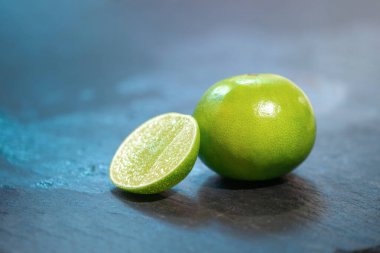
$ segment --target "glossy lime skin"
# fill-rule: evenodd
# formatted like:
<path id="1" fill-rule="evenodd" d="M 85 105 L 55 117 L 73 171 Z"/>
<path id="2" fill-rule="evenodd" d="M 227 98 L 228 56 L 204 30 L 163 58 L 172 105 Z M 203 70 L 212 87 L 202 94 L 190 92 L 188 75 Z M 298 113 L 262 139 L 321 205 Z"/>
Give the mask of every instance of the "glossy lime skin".
<path id="1" fill-rule="evenodd" d="M 249 74 L 237 76 L 222 80 L 208 89 L 199 102 L 194 112 L 194 116 L 198 122 L 201 140 L 199 157 L 208 167 L 224 177 L 241 180 L 267 180 L 283 176 L 291 171 L 304 161 L 312 149 L 316 136 L 316 123 L 314 113 L 308 98 L 301 89 L 289 80 L 281 76 L 272 74 Z"/>

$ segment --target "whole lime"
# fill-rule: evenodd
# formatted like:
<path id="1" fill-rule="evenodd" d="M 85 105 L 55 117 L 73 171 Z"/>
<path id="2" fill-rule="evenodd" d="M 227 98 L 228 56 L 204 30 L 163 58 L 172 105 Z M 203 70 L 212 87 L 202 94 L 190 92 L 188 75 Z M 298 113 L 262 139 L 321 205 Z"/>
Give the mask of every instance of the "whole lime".
<path id="1" fill-rule="evenodd" d="M 224 177 L 241 180 L 267 180 L 282 176 L 290 172 L 306 159 L 314 144 L 316 136 L 316 123 L 314 113 L 308 98 L 302 90 L 289 80 L 281 76 L 272 74 L 247 74 L 233 77 L 220 81 L 208 89 L 199 102 L 194 112 L 194 116 L 198 123 L 200 130 L 200 158 L 207 166 Z"/>

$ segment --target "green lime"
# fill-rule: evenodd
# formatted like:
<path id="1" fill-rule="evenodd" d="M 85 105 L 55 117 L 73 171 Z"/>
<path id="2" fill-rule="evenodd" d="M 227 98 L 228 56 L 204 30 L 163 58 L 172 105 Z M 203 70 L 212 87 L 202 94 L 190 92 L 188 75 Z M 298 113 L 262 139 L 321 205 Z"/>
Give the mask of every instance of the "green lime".
<path id="1" fill-rule="evenodd" d="M 316 135 L 316 123 L 312 107 L 307 97 L 300 88 L 286 78 L 272 74 L 247 74 L 233 77 L 220 81 L 208 89 L 196 107 L 194 114 L 199 126 L 201 135 L 200 154 L 201 160 L 210 168 L 221 175 L 230 178 L 241 180 L 266 180 L 282 176 L 288 173 L 298 166 L 309 154 L 314 144 Z"/>
<path id="2" fill-rule="evenodd" d="M 192 169 L 198 155 L 200 138 L 199 129 L 196 121 L 192 116 L 175 113 L 168 113 L 156 117 L 144 123 L 129 135 L 120 146 L 114 156 L 110 166 L 110 177 L 112 182 L 118 187 L 127 191 L 142 194 L 152 194 L 161 192 L 169 189 L 184 179 Z"/>

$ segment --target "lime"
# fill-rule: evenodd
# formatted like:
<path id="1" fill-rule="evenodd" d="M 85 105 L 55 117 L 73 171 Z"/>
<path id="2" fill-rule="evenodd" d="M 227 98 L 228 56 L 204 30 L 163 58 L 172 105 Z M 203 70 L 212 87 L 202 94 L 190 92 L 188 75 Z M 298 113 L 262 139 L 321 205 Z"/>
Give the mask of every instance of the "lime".
<path id="1" fill-rule="evenodd" d="M 220 81 L 208 89 L 196 107 L 194 114 L 199 126 L 201 135 L 200 154 L 201 160 L 210 168 L 221 175 L 230 178 L 241 180 L 266 180 L 282 176 L 291 171 L 301 163 L 309 154 L 314 144 L 316 133 L 316 123 L 312 107 L 307 97 L 299 87 L 284 77 L 272 74 L 247 74 L 233 77 Z"/>
<path id="2" fill-rule="evenodd" d="M 120 146 L 114 156 L 110 166 L 110 177 L 112 182 L 118 187 L 130 192 L 145 194 L 152 194 L 161 192 L 169 189 L 184 179 L 192 169 L 198 155 L 200 138 L 199 129 L 196 121 L 192 116 L 175 113 L 168 113 L 156 117 L 144 123 L 129 135 Z"/>

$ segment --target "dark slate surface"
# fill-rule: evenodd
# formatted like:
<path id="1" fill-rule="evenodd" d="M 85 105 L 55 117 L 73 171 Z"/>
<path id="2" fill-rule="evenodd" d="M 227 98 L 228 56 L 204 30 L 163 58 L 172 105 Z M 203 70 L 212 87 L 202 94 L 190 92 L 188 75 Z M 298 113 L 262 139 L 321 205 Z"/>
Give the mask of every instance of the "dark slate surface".
<path id="1" fill-rule="evenodd" d="M 380 82 L 380 31 L 380 1 L 323 0 L 319 1 L 218 1 L 115 1 L 86 0 L 52 1 L 48 0 L 22 1 L 4 0 L 0 5 L 0 252 L 103 252 L 108 251 L 145 252 L 346 252 L 355 251 L 378 252 L 380 243 Z M 208 86 L 223 78 L 239 73 L 276 72 L 295 81 L 307 92 L 314 106 L 318 122 L 318 134 L 315 148 L 307 160 L 293 173 L 283 179 L 265 183 L 242 183 L 224 180 L 208 170 L 199 160 L 189 176 L 172 190 L 159 195 L 142 197 L 128 194 L 115 189 L 108 179 L 108 165 L 117 146 L 130 131 L 152 116 L 169 111 L 191 113 L 199 98 Z"/>

